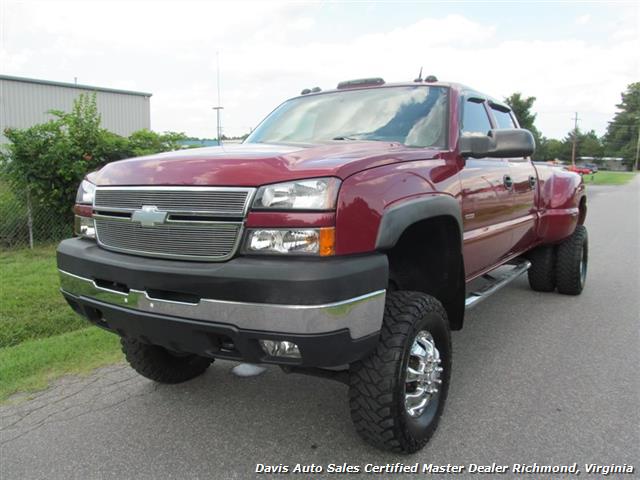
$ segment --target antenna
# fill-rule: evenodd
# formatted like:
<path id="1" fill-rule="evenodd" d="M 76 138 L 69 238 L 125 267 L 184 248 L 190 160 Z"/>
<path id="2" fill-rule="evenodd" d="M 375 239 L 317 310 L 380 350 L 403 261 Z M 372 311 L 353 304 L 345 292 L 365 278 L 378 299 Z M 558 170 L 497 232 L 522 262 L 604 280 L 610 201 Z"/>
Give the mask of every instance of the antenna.
<path id="1" fill-rule="evenodd" d="M 220 115 L 221 111 L 224 107 L 221 106 L 220 87 L 220 72 L 219 55 L 219 51 L 216 51 L 216 56 L 217 78 L 217 98 L 218 102 L 217 106 L 213 107 L 214 110 L 216 110 L 216 116 L 217 120 L 216 125 L 216 129 L 217 133 L 216 133 L 218 145 L 221 145 L 222 128 L 221 124 Z"/>
<path id="2" fill-rule="evenodd" d="M 414 78 L 414 82 L 422 82 L 422 76 L 423 68 L 421 65 L 418 77 L 415 80 Z"/>

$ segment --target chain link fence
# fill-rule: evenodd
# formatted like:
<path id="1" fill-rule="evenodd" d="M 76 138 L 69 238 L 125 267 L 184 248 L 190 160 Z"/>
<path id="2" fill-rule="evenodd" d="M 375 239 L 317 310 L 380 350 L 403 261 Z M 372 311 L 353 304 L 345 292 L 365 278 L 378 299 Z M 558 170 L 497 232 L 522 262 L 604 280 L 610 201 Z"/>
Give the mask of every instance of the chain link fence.
<path id="1" fill-rule="evenodd" d="M 34 201 L 29 194 L 28 189 L 22 188 L 12 185 L 8 179 L 0 176 L 0 249 L 5 250 L 20 248 L 33 248 L 38 245 L 53 243 L 73 235 L 72 214 L 66 217 L 52 211 L 45 205 L 41 205 Z"/>

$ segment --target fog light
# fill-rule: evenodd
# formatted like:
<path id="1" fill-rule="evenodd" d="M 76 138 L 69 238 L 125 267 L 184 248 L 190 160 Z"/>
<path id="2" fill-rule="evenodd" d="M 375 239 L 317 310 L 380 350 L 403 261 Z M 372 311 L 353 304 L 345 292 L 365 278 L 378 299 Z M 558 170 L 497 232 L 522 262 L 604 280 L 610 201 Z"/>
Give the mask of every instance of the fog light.
<path id="1" fill-rule="evenodd" d="M 273 357 L 301 358 L 301 355 L 298 346 L 294 343 L 286 341 L 264 340 L 258 340 L 264 352 Z"/>
<path id="2" fill-rule="evenodd" d="M 74 231 L 77 236 L 94 239 L 96 238 L 95 231 L 95 224 L 93 218 L 76 215 L 74 225 Z"/>

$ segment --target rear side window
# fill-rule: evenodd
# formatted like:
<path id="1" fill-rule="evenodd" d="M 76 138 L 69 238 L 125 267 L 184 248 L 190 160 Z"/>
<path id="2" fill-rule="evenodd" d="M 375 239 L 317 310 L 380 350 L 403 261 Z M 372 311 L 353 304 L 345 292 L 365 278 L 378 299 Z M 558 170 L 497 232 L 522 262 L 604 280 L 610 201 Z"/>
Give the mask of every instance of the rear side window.
<path id="1" fill-rule="evenodd" d="M 497 124 L 499 129 L 511 129 L 516 128 L 512 117 L 509 111 L 505 111 L 492 107 L 492 112 Z"/>
<path id="2" fill-rule="evenodd" d="M 488 116 L 484 106 L 484 102 L 480 102 L 467 100 L 464 104 L 463 110 L 462 131 L 466 133 L 479 133 L 486 135 L 492 127 Z"/>

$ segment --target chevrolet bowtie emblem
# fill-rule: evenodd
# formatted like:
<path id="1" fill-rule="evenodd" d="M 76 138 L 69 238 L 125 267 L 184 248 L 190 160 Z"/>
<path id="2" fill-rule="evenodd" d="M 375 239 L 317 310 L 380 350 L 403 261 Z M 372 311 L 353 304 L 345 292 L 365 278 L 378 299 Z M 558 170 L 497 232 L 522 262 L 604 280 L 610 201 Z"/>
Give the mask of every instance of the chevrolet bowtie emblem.
<path id="1" fill-rule="evenodd" d="M 160 225 L 164 224 L 167 218 L 168 212 L 163 211 L 159 211 L 156 206 L 145 206 L 143 205 L 141 209 L 134 211 L 131 217 L 131 221 L 140 223 L 144 227 L 151 227 L 156 225 Z"/>

